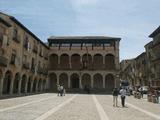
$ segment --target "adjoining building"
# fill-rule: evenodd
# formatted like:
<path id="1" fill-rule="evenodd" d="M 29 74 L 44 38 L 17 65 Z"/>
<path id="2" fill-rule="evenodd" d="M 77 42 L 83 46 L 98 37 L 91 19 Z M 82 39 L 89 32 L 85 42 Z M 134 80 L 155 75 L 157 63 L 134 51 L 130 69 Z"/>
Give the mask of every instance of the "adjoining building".
<path id="1" fill-rule="evenodd" d="M 147 44 L 145 46 L 146 52 L 144 52 L 135 58 L 129 61 L 128 60 L 124 60 L 120 63 L 121 67 L 120 77 L 129 81 L 132 86 L 147 86 L 151 87 L 160 86 L 160 26 L 148 37 L 153 38 L 153 40 Z M 126 61 L 130 64 L 124 64 L 124 61 Z"/>
<path id="2" fill-rule="evenodd" d="M 60 84 L 64 85 L 65 88 L 70 89 L 83 89 L 87 86 L 88 86 L 93 89 L 98 90 L 103 90 L 101 89 L 108 91 L 112 90 L 113 88 L 117 86 L 118 87 L 120 82 L 119 81 L 119 46 L 120 38 L 117 38 L 102 36 L 52 36 L 48 38 L 49 48 L 50 46 L 49 56 L 49 87 L 51 91 L 57 90 L 56 89 L 56 84 Z"/>
<path id="3" fill-rule="evenodd" d="M 152 33 L 150 33 L 152 34 L 148 36 L 151 38 L 153 38 L 153 40 L 146 45 L 145 46 L 146 51 L 147 55 L 148 65 L 148 71 L 147 71 L 149 83 L 150 83 L 150 86 L 160 86 L 160 26 Z"/>
<path id="4" fill-rule="evenodd" d="M 46 45 L 36 36 L 14 17 L 0 12 L 0 96 L 3 95 L 21 94 L 40 92 L 45 91 L 46 87 L 48 70 L 47 71 L 48 65 L 48 57 L 49 47 Z"/>

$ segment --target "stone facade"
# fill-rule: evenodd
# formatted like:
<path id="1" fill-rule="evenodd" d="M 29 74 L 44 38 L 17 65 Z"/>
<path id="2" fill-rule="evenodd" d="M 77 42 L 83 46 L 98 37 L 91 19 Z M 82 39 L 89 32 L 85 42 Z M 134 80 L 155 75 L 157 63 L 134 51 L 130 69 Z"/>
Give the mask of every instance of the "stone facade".
<path id="1" fill-rule="evenodd" d="M 93 89 L 98 90 L 102 89 L 105 90 L 111 90 L 115 87 L 119 85 L 119 80 L 118 76 L 119 72 L 119 44 L 120 38 L 115 38 L 100 36 L 67 36 L 55 37 L 53 36 L 48 39 L 49 44 L 50 48 L 49 57 L 49 78 L 50 90 L 52 91 L 56 90 L 56 84 L 63 84 L 65 88 L 70 89 L 83 89 L 87 86 L 88 86 Z"/>
<path id="2" fill-rule="evenodd" d="M 38 38 L 22 24 L 16 19 L 14 17 L 7 15 L 3 13 L 0 13 L 0 95 L 7 95 L 28 93 L 39 92 L 45 91 L 46 87 L 47 79 L 48 58 L 48 54 L 49 48 Z"/>
<path id="3" fill-rule="evenodd" d="M 160 25 L 149 37 L 153 39 L 153 40 L 146 45 L 145 46 L 146 51 L 147 55 L 148 65 L 148 69 L 147 74 L 148 72 L 148 77 L 150 84 L 150 86 L 160 86 Z"/>
<path id="4" fill-rule="evenodd" d="M 120 66 L 121 64 L 121 71 L 120 78 L 123 80 L 127 80 L 130 84 L 132 86 L 148 86 L 147 71 L 147 65 L 146 61 L 147 61 L 146 57 L 146 53 L 144 51 L 143 53 L 136 57 L 136 58 L 128 60 L 125 60 L 121 61 Z"/>
<path id="5" fill-rule="evenodd" d="M 128 60 L 124 60 L 120 63 L 121 65 L 121 79 L 125 79 L 129 81 L 132 86 L 141 86 L 139 85 L 145 86 L 149 86 L 151 87 L 156 86 L 160 86 L 160 27 L 158 27 L 149 37 L 154 39 L 152 41 L 145 45 L 146 52 L 145 52 L 141 54 L 137 57 L 136 58 L 131 60 L 129 64 L 123 64 L 125 63 L 123 62 Z"/>

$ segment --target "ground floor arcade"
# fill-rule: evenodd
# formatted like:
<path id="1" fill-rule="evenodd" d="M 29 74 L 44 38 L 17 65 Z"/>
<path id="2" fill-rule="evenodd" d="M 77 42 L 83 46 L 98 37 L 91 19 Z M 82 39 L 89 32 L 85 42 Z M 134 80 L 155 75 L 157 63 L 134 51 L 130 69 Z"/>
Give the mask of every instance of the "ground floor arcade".
<path id="1" fill-rule="evenodd" d="M 46 78 L 42 77 L 44 76 L 38 75 L 34 75 L 26 73 L 23 73 L 23 74 L 19 72 L 15 73 L 13 72 L 15 71 L 8 70 L 4 72 L 0 69 L 0 95 L 6 95 L 21 94 L 34 93 L 38 92 L 42 92 L 46 90 L 46 82 L 47 84 Z"/>
<path id="2" fill-rule="evenodd" d="M 114 87 L 118 87 L 119 83 L 119 78 L 117 77 L 115 72 L 97 71 L 69 71 L 71 72 L 63 71 L 50 71 L 49 74 L 48 78 L 49 80 L 49 87 L 51 91 L 57 90 L 57 84 L 63 85 L 66 89 L 83 89 L 87 86 L 88 86 L 93 89 L 100 89 L 113 90 Z"/>

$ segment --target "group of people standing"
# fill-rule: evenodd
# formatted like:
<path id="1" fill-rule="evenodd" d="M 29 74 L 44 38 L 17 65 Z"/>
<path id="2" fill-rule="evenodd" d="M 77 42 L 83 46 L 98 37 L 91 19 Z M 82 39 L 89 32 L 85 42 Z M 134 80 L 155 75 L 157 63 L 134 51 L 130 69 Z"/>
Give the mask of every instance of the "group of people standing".
<path id="1" fill-rule="evenodd" d="M 114 88 L 113 93 L 113 105 L 114 107 L 118 107 L 118 96 L 120 93 L 121 99 L 122 108 L 123 107 L 125 107 L 125 103 L 126 93 L 126 89 L 124 88 L 120 89 L 120 91 L 116 88 Z"/>
<path id="2" fill-rule="evenodd" d="M 64 86 L 62 85 L 57 84 L 58 95 L 56 96 L 65 96 L 65 91 L 66 93 Z"/>

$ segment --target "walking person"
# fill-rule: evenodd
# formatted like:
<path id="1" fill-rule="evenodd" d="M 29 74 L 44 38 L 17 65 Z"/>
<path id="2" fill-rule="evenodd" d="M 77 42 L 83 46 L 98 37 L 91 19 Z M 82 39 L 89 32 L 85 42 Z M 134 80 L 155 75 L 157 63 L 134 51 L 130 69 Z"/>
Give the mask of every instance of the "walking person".
<path id="1" fill-rule="evenodd" d="M 65 88 L 63 86 L 63 96 L 65 96 L 66 92 Z"/>
<path id="2" fill-rule="evenodd" d="M 141 96 L 142 99 L 143 97 L 143 88 L 141 86 L 139 89 Z"/>
<path id="3" fill-rule="evenodd" d="M 60 96 L 61 92 L 61 89 L 59 84 L 57 84 L 57 92 L 58 90 L 57 96 Z"/>
<path id="4" fill-rule="evenodd" d="M 60 88 L 60 95 L 63 96 L 63 85 L 61 85 Z"/>
<path id="5" fill-rule="evenodd" d="M 116 107 L 114 106 L 118 107 L 118 96 L 119 92 L 117 88 L 114 88 L 113 91 L 113 106 Z"/>
<path id="6" fill-rule="evenodd" d="M 125 88 L 122 88 L 120 91 L 121 99 L 122 107 L 125 107 L 125 104 L 126 92 Z"/>

